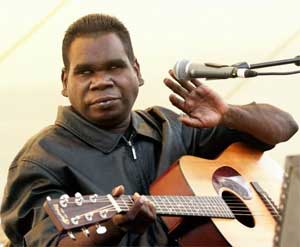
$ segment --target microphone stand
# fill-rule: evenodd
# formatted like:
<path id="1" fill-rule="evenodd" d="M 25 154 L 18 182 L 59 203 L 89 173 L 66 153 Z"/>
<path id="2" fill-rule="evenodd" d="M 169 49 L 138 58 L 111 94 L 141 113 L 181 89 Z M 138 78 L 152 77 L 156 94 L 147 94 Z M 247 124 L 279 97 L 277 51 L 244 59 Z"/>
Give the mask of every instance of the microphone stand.
<path id="1" fill-rule="evenodd" d="M 300 70 L 284 72 L 258 72 L 251 69 L 256 69 L 274 66 L 290 64 L 290 63 L 294 63 L 296 66 L 300 66 L 300 55 L 299 55 L 294 58 L 290 59 L 279 60 L 261 63 L 251 64 L 246 63 L 248 62 L 243 62 L 232 65 L 232 66 L 237 68 L 240 69 L 247 69 L 249 73 L 248 74 L 248 75 L 244 77 L 248 77 L 263 76 L 268 75 L 289 75 L 296 74 L 300 73 Z"/>
<path id="2" fill-rule="evenodd" d="M 279 60 L 267 62 L 252 64 L 248 64 L 247 62 L 243 62 L 237 63 L 231 66 L 233 66 L 233 67 L 249 69 L 254 69 L 268 67 L 281 65 L 285 65 L 288 64 L 293 63 L 298 66 L 300 66 L 300 55 L 294 58 L 290 59 Z"/>

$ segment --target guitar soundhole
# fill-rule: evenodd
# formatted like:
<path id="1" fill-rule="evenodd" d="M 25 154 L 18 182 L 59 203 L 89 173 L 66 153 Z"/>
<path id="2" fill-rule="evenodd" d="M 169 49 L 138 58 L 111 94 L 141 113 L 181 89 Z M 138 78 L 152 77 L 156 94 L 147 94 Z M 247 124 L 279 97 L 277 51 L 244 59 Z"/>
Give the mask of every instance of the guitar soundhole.
<path id="1" fill-rule="evenodd" d="M 222 197 L 235 216 L 236 220 L 237 220 L 242 224 L 250 228 L 253 228 L 255 225 L 254 219 L 249 209 L 248 208 L 241 199 L 240 200 L 237 196 L 230 192 L 226 191 L 222 192 Z"/>

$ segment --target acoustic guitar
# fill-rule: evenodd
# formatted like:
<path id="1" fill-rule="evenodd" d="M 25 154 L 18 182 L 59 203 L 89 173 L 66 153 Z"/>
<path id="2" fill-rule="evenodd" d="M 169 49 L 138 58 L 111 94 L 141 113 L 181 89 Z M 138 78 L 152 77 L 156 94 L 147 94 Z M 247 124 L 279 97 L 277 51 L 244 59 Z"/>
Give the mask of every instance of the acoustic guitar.
<path id="1" fill-rule="evenodd" d="M 203 159 L 191 156 L 184 156 L 176 162 L 160 177 L 150 187 L 150 196 L 145 196 L 155 204 L 157 214 L 161 216 L 168 228 L 171 236 L 178 241 L 181 246 L 272 246 L 276 223 L 280 218 L 279 211 L 276 205 L 278 205 L 282 179 L 282 169 L 262 152 L 237 142 L 228 147 L 217 159 L 211 160 Z M 115 198 L 110 195 L 89 195 L 83 196 L 76 192 L 75 197 L 63 195 L 58 199 L 47 198 L 44 208 L 59 231 L 67 231 L 73 237 L 70 231 L 94 224 L 98 225 L 97 232 L 105 235 L 106 228 L 98 224 L 107 220 L 117 213 L 127 212 L 133 203 L 131 195 L 125 195 Z"/>

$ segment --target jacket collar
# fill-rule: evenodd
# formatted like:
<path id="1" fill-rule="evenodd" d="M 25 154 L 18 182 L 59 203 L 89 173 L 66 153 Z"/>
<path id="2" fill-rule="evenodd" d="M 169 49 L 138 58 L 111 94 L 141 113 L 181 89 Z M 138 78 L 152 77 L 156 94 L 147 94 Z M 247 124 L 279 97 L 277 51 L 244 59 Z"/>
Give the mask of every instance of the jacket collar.
<path id="1" fill-rule="evenodd" d="M 122 134 L 112 133 L 106 130 L 104 130 L 91 123 L 73 111 L 70 106 L 59 106 L 56 120 L 55 124 L 60 126 L 64 128 L 85 142 L 94 147 L 105 153 L 108 153 L 114 150 L 122 138 Z M 150 138 L 160 142 L 161 138 L 157 130 L 148 124 L 140 115 L 133 111 L 131 115 L 132 124 L 133 128 L 137 135 L 142 135 Z"/>

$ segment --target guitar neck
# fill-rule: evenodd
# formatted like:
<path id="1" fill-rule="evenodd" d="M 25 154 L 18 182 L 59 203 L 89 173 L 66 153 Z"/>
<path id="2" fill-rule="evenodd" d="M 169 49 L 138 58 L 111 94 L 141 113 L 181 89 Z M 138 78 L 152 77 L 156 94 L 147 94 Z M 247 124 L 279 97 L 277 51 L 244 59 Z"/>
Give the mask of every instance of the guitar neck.
<path id="1" fill-rule="evenodd" d="M 102 196 L 96 195 L 82 196 L 77 192 L 74 197 L 70 198 L 66 195 L 61 196 L 59 199 L 52 199 L 48 198 L 44 205 L 46 212 L 47 212 L 59 231 L 72 229 L 110 219 L 115 214 L 129 211 L 133 204 L 132 196 L 125 195 L 115 198 L 110 195 Z M 146 198 L 154 203 L 157 215 L 174 216 L 196 216 L 222 218 L 234 218 L 233 214 L 225 202 L 221 197 L 217 196 L 146 196 Z"/>
<path id="2" fill-rule="evenodd" d="M 204 217 L 227 218 L 234 218 L 234 216 L 229 208 L 222 198 L 218 196 L 155 196 L 144 196 L 153 203 L 156 209 L 156 213 L 159 215 L 170 216 L 200 216 Z M 123 195 L 115 200 L 120 207 L 120 211 L 125 212 L 129 210 L 132 207 L 133 203 L 131 196 Z"/>

